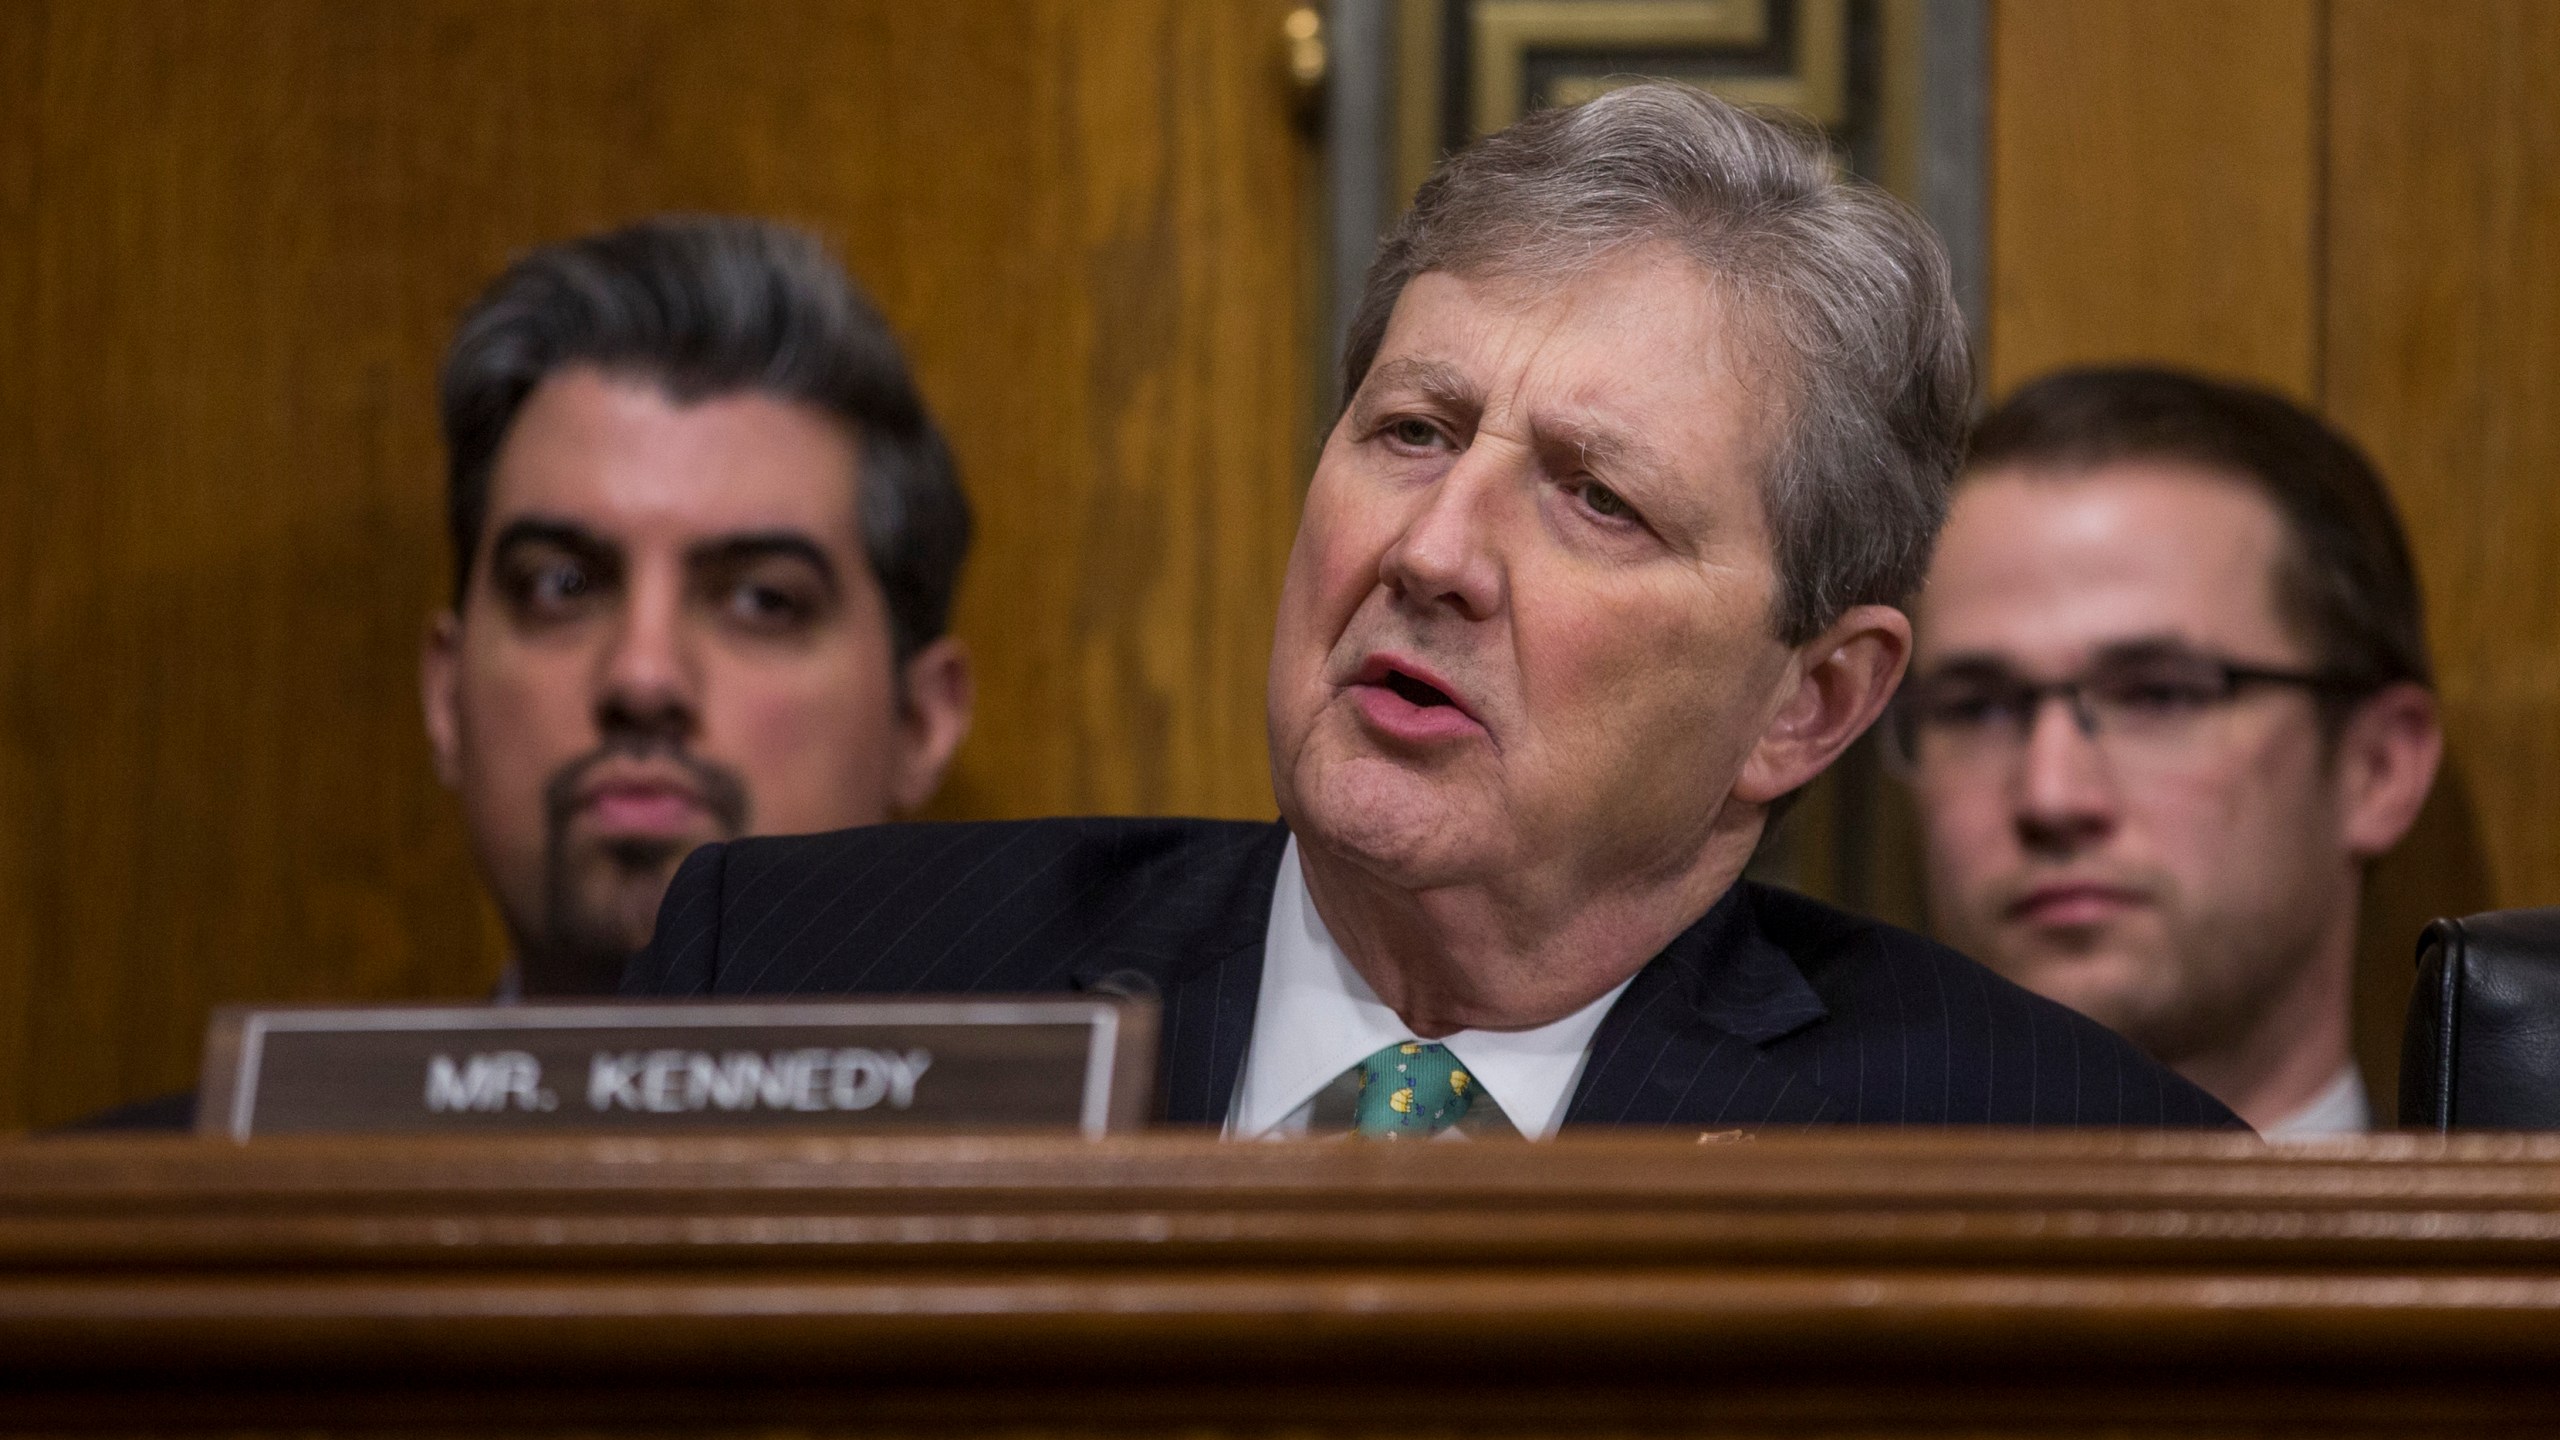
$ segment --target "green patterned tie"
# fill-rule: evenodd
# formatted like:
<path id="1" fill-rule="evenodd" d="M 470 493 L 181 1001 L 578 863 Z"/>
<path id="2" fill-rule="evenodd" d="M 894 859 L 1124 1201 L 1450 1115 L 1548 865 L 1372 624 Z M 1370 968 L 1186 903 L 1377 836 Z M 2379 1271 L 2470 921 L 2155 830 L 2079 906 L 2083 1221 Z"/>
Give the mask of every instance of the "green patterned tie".
<path id="1" fill-rule="evenodd" d="M 1426 1138 L 1458 1124 L 1479 1092 L 1472 1078 L 1443 1044 L 1410 1041 L 1384 1048 L 1360 1062 L 1354 1133 L 1372 1138 Z"/>

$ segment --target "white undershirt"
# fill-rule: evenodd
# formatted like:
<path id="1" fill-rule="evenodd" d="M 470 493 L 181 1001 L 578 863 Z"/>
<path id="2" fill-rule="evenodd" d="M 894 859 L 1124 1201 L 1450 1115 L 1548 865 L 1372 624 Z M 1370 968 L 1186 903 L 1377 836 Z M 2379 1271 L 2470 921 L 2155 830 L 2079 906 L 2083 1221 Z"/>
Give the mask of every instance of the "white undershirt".
<path id="1" fill-rule="evenodd" d="M 2366 1133 L 2373 1128 L 2370 1104 L 2361 1073 L 2351 1059 L 2322 1092 L 2302 1108 L 2262 1130 L 2261 1137 L 2267 1140 L 2300 1139 L 2325 1135 Z"/>
<path id="2" fill-rule="evenodd" d="M 1419 1038 L 1370 988 L 1332 937 L 1305 884 L 1297 841 L 1291 836 L 1281 860 L 1267 933 L 1258 1000 L 1247 1057 L 1224 1133 L 1233 1139 L 1303 1135 L 1315 1096 L 1351 1067 L 1386 1046 Z M 1549 1024 L 1521 1031 L 1463 1030 L 1440 1038 L 1523 1135 L 1536 1140 L 1551 1137 L 1561 1124 L 1599 1022 L 1630 981 L 1624 981 L 1582 1009 Z"/>

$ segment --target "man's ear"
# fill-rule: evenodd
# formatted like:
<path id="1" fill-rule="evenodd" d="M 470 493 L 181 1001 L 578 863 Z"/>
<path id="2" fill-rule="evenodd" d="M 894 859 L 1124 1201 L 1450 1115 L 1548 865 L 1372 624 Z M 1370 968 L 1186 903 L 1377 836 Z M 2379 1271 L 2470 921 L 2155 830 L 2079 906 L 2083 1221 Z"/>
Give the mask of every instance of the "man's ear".
<path id="1" fill-rule="evenodd" d="M 2423 686 L 2401 682 L 2358 702 L 2335 741 L 2333 763 L 2340 801 L 2341 840 L 2352 855 L 2367 861 L 2391 849 L 2413 824 L 2431 788 L 2442 755 L 2443 737 L 2435 696 Z"/>
<path id="2" fill-rule="evenodd" d="M 919 649 L 901 668 L 900 749 L 891 775 L 890 798 L 893 809 L 902 814 L 927 804 L 939 787 L 946 768 L 970 728 L 974 707 L 974 669 L 965 642 L 947 635 Z"/>
<path id="3" fill-rule="evenodd" d="M 426 626 L 420 661 L 420 691 L 424 724 L 438 780 L 450 789 L 460 784 L 459 654 L 459 618 L 453 610 L 443 610 L 432 616 Z"/>
<path id="4" fill-rule="evenodd" d="M 1765 805 L 1811 781 L 1877 720 L 1901 678 L 1912 648 L 1911 624 L 1902 610 L 1882 605 L 1853 606 L 1823 633 L 1795 650 L 1789 668 L 1791 686 L 1745 763 L 1732 794 L 1746 803 Z"/>

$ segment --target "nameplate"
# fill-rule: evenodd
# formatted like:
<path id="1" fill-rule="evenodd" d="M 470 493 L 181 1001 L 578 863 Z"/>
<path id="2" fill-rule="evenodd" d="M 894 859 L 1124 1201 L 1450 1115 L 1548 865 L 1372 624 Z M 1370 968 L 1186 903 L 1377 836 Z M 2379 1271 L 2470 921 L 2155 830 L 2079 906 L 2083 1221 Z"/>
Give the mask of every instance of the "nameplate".
<path id="1" fill-rule="evenodd" d="M 903 998 L 834 1002 L 532 1002 L 497 1006 L 223 1007 L 210 1024 L 199 1092 L 198 1133 L 243 1139 L 284 1134 L 613 1132 L 632 1133 L 800 1130 L 889 1132 L 1071 1131 L 1093 1136 L 1141 1127 L 1151 1107 L 1158 1011 L 1152 1002 L 1048 996 L 998 999 Z"/>

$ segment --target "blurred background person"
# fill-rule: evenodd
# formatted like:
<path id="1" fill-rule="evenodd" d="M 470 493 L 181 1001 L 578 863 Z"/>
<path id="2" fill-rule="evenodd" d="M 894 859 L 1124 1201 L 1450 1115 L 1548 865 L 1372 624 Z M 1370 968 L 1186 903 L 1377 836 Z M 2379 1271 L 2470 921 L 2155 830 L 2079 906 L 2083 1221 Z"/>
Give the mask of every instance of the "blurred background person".
<path id="1" fill-rule="evenodd" d="M 963 644 L 944 633 L 971 520 L 948 453 L 884 321 L 812 236 L 746 218 L 663 218 L 537 250 L 507 270 L 466 313 L 441 372 L 455 599 L 429 626 L 420 670 L 425 719 L 439 777 L 461 798 L 473 850 L 514 948 L 502 994 L 610 993 L 626 957 L 645 943 L 668 878 L 688 851 L 709 840 L 873 824 L 928 801 L 971 721 L 973 673 Z"/>
<path id="2" fill-rule="evenodd" d="M 2351 1050 L 2352 969 L 2363 871 L 2409 828 L 2432 783 L 2442 746 L 2412 560 L 2385 489 L 2350 441 L 2274 394 L 2157 368 L 2069 369 L 2028 384 L 1980 423 L 1916 617 L 1916 661 L 1893 727 L 1923 815 L 1930 915 L 1941 935 L 2023 985 L 2098 1018 L 2201 1085 L 2269 1136 L 2369 1129 L 2372 1113 Z"/>
<path id="3" fill-rule="evenodd" d="M 470 305 L 446 353 L 441 380 L 454 602 L 430 621 L 419 668 L 424 717 L 437 775 L 460 799 L 471 847 L 510 941 L 498 996 L 611 994 L 627 957 L 647 942 L 664 888 L 684 855 L 709 840 L 875 824 L 930 800 L 971 721 L 974 682 L 968 651 L 945 631 L 972 520 L 951 459 L 885 322 L 813 236 L 759 219 L 665 217 L 533 250 Z M 88 1117 L 83 1128 L 183 1128 L 193 1123 L 193 1092 L 160 1095 Z"/>

